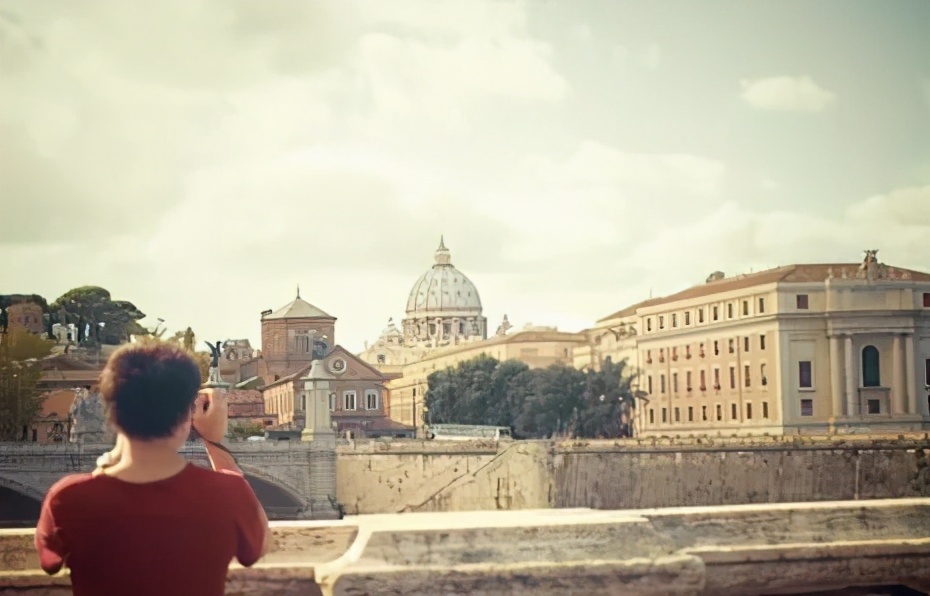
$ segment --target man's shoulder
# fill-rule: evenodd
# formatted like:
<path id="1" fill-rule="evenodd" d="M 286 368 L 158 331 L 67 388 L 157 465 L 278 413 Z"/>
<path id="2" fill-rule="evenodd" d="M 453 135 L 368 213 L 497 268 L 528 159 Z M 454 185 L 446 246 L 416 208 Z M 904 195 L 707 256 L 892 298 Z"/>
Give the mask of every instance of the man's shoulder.
<path id="1" fill-rule="evenodd" d="M 191 475 L 193 480 L 201 485 L 205 483 L 225 487 L 230 487 L 248 484 L 243 474 L 227 470 L 214 470 L 193 465 L 191 465 Z"/>
<path id="2" fill-rule="evenodd" d="M 51 486 L 47 494 L 50 497 L 54 496 L 69 490 L 87 486 L 94 480 L 94 476 L 90 473 L 80 473 L 76 474 L 71 474 L 64 477 Z"/>

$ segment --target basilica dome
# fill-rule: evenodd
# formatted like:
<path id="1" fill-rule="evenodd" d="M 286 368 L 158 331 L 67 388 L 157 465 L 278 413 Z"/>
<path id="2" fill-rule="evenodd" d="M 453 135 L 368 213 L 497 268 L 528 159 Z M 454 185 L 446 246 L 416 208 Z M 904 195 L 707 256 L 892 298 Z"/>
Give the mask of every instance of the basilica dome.
<path id="1" fill-rule="evenodd" d="M 409 294 L 406 310 L 407 317 L 439 317 L 451 315 L 471 316 L 480 315 L 482 310 L 481 301 L 477 289 L 468 277 L 451 264 L 451 256 L 442 239 L 435 253 L 435 264 L 417 280 Z"/>

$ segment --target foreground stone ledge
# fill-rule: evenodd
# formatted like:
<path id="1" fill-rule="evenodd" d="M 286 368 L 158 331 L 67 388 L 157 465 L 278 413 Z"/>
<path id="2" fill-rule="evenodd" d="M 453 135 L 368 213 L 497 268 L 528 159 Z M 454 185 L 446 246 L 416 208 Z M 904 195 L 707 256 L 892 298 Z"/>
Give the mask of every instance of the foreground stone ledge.
<path id="1" fill-rule="evenodd" d="M 441 567 L 389 568 L 348 571 L 336 578 L 333 586 L 323 585 L 324 593 L 339 596 L 371 594 L 400 596 L 410 594 L 456 595 L 463 594 L 490 596 L 505 594 L 552 594 L 581 596 L 591 594 L 635 594 L 645 596 L 671 596 L 700 594 L 704 585 L 704 567 L 701 559 L 691 556 L 672 556 L 653 559 L 643 558 L 612 561 L 576 561 L 561 563 L 482 564 L 458 566 L 452 569 Z"/>
<path id="2" fill-rule="evenodd" d="M 455 594 L 577 594 L 764 595 L 799 594 L 874 586 L 903 585 L 930 592 L 930 498 L 637 510 L 633 511 L 563 510 L 498 511 L 361 516 L 334 522 L 273 522 L 274 550 L 253 568 L 230 567 L 226 594 L 428 595 Z M 0 530 L 0 593 L 33 594 L 70 594 L 68 573 L 49 577 L 39 569 L 32 548 L 32 530 Z"/>

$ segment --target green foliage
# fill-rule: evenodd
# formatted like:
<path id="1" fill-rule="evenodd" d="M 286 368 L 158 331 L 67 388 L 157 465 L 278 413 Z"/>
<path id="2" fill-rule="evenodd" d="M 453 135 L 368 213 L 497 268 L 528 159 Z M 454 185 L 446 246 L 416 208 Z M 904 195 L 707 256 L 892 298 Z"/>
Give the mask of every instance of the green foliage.
<path id="1" fill-rule="evenodd" d="M 37 360 L 50 354 L 54 342 L 42 339 L 22 329 L 16 329 L 4 336 L 0 345 L 0 441 L 21 440 L 23 427 L 29 427 L 41 409 L 42 405 L 41 391 L 37 387 L 42 374 L 41 365 Z"/>
<path id="2" fill-rule="evenodd" d="M 57 321 L 61 323 L 77 323 L 81 317 L 94 328 L 100 322 L 106 323 L 100 336 L 102 343 L 114 345 L 128 341 L 130 335 L 143 336 L 151 333 L 137 322 L 146 316 L 130 302 L 112 299 L 109 291 L 97 286 L 83 286 L 68 291 L 56 300 L 49 308 L 52 314 L 57 316 L 61 311 L 65 312 L 66 321 Z"/>
<path id="3" fill-rule="evenodd" d="M 630 436 L 630 412 L 635 404 L 631 388 L 632 378 L 625 361 L 615 363 L 605 359 L 599 371 L 581 371 L 565 365 L 554 365 L 544 369 L 531 370 L 527 365 L 515 360 L 500 362 L 486 354 L 453 367 L 432 373 L 428 378 L 428 390 L 425 396 L 425 422 L 506 426 L 510 427 L 516 436 L 529 437 L 573 436 L 578 437 L 607 438 Z"/>
<path id="4" fill-rule="evenodd" d="M 253 436 L 264 436 L 265 431 L 261 424 L 254 422 L 236 422 L 234 423 L 230 423 L 227 433 L 228 436 L 232 438 L 247 438 Z"/>

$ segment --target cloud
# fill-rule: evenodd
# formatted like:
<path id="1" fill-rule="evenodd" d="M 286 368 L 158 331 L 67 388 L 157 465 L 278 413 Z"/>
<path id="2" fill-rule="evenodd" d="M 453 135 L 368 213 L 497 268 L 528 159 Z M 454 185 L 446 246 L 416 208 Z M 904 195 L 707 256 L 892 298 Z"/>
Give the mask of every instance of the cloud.
<path id="1" fill-rule="evenodd" d="M 761 79 L 747 80 L 741 81 L 742 92 L 741 96 L 748 104 L 757 109 L 779 111 L 822 112 L 832 106 L 836 100 L 836 95 L 832 92 L 821 87 L 808 76 L 795 77 L 785 76 L 778 76 Z"/>
<path id="2" fill-rule="evenodd" d="M 642 269 L 664 292 L 682 289 L 684 283 L 698 284 L 713 270 L 722 270 L 730 275 L 782 265 L 816 262 L 856 262 L 865 248 L 879 247 L 882 261 L 891 265 L 927 271 L 926 240 L 930 235 L 930 186 L 898 189 L 853 203 L 840 218 L 830 218 L 801 211 L 755 211 L 730 201 L 701 218 L 665 227 L 650 241 L 637 246 L 626 259 L 623 266 L 631 270 L 647 262 L 649 269 Z"/>

